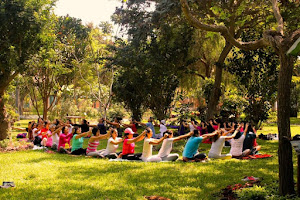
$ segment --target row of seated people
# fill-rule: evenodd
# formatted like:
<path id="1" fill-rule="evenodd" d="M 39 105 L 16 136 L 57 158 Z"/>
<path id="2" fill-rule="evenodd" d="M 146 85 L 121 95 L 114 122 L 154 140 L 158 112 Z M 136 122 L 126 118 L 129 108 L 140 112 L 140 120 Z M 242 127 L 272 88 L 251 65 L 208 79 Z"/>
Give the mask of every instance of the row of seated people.
<path id="1" fill-rule="evenodd" d="M 40 122 L 32 125 L 32 130 L 34 138 L 34 143 L 54 149 L 61 153 L 68 153 L 76 155 L 83 155 L 99 157 L 100 158 L 107 157 L 112 159 L 117 158 L 132 160 L 142 160 L 146 162 L 173 161 L 178 160 L 179 154 L 171 154 L 173 143 L 183 139 L 188 138 L 183 153 L 183 161 L 201 161 L 207 158 L 206 154 L 198 152 L 199 144 L 209 138 L 212 142 L 211 148 L 208 154 L 208 158 L 222 159 L 237 158 L 250 155 L 255 154 L 261 149 L 256 143 L 256 134 L 254 129 L 248 124 L 243 123 L 239 124 L 231 123 L 225 128 L 220 128 L 208 134 L 202 134 L 200 130 L 195 129 L 186 134 L 175 137 L 172 131 L 167 129 L 159 139 L 153 138 L 153 134 L 152 129 L 148 127 L 140 134 L 136 137 L 133 136 L 137 133 L 130 128 L 126 128 L 124 132 L 124 137 L 118 137 L 118 130 L 115 128 L 110 128 L 105 134 L 101 134 L 101 128 L 94 126 L 83 133 L 81 125 L 66 123 L 60 123 L 56 124 L 47 122 Z M 144 140 L 143 153 L 135 153 L 135 143 Z M 225 141 L 230 141 L 231 147 L 229 154 L 221 154 Z M 99 142 L 104 139 L 108 139 L 106 149 L 98 150 Z M 157 155 L 152 155 L 152 146 L 163 143 Z M 83 148 L 84 137 L 89 137 L 87 150 Z M 123 147 L 122 152 L 116 153 L 120 143 L 123 143 Z"/>

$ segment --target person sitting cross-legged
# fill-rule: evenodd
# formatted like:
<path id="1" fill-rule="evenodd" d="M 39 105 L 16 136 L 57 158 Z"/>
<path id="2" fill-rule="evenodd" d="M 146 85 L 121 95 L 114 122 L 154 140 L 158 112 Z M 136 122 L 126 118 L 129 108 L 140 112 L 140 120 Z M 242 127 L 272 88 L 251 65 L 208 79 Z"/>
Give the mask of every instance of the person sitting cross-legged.
<path id="1" fill-rule="evenodd" d="M 113 128 L 109 128 L 111 129 L 108 131 L 110 135 L 110 137 L 107 142 L 107 146 L 106 149 L 99 150 L 101 155 L 110 159 L 114 159 L 118 157 L 117 153 L 116 152 L 119 146 L 119 144 L 123 142 L 122 138 L 118 137 L 118 133 L 117 129 Z"/>
<path id="2" fill-rule="evenodd" d="M 198 153 L 198 148 L 201 142 L 206 139 L 211 137 L 218 133 L 218 130 L 213 132 L 214 133 L 206 134 L 200 136 L 199 137 L 200 133 L 198 130 L 194 130 L 193 134 L 192 135 L 187 142 L 184 149 L 183 154 L 183 161 L 186 162 L 197 162 L 202 161 L 206 159 L 206 155 L 203 153 Z"/>
<path id="3" fill-rule="evenodd" d="M 90 138 L 88 143 L 88 147 L 86 151 L 86 155 L 89 156 L 93 156 L 102 158 L 105 157 L 101 155 L 101 149 L 99 152 L 97 149 L 100 140 L 107 139 L 110 135 L 109 133 L 102 135 L 100 134 L 100 130 L 97 128 L 93 128 L 92 130 L 92 134 L 93 134 Z"/>
<path id="4" fill-rule="evenodd" d="M 144 162 L 160 162 L 161 160 L 161 158 L 157 156 L 153 156 L 152 153 L 152 149 L 153 145 L 157 145 L 161 143 L 166 137 L 167 139 L 168 134 L 165 134 L 162 138 L 158 139 L 153 139 L 152 136 L 152 130 L 150 128 L 146 128 L 146 136 L 144 142 L 143 148 L 143 152 L 141 157 Z"/>
<path id="5" fill-rule="evenodd" d="M 173 154 L 171 154 L 173 143 L 181 140 L 191 136 L 193 135 L 194 131 L 192 131 L 184 135 L 182 135 L 178 137 L 173 137 L 173 132 L 172 130 L 168 130 L 162 134 L 167 135 L 167 138 L 163 140 L 162 146 L 161 147 L 159 151 L 157 156 L 162 160 L 160 161 L 176 161 L 179 157 L 179 155 L 177 153 Z"/>

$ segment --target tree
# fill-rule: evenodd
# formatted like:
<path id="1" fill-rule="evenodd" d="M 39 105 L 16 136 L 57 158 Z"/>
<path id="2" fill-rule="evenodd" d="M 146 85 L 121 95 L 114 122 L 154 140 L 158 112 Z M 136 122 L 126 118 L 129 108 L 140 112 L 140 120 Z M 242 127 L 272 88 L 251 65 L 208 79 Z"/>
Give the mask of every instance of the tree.
<path id="1" fill-rule="evenodd" d="M 53 0 L 13 0 L 15 1 L 7 0 L 3 0 L 0 4 L 0 20 L 1 24 L 0 29 L 0 77 L 0 140 L 5 139 L 7 135 L 8 122 L 6 119 L 6 113 L 4 105 L 3 96 L 6 89 L 12 80 L 20 73 L 21 73 L 27 69 L 25 62 L 38 50 L 39 40 L 39 35 L 44 25 L 51 8 L 53 5 Z"/>
<path id="2" fill-rule="evenodd" d="M 134 105 L 140 105 L 139 109 L 133 108 L 141 111 L 142 106 L 151 109 L 154 114 L 157 118 L 162 119 L 166 117 L 175 94 L 175 90 L 178 86 L 178 76 L 184 67 L 191 64 L 192 59 L 189 58 L 189 48 L 191 45 L 193 33 L 193 29 L 188 27 L 184 22 L 177 14 L 181 12 L 177 2 L 177 7 L 173 5 L 161 4 L 156 5 L 156 10 L 153 11 L 149 8 L 153 1 L 127 1 L 125 6 L 116 10 L 114 20 L 125 28 L 128 35 L 128 43 L 118 48 L 115 60 L 117 66 L 121 66 L 120 74 L 130 74 L 131 77 L 127 77 L 130 81 L 132 76 L 137 87 L 142 86 L 143 92 L 139 87 L 131 91 L 139 93 L 127 99 L 128 104 L 132 102 L 132 98 L 141 97 L 135 101 L 140 101 L 140 103 Z M 132 86 L 133 80 L 128 82 Z M 169 7 L 166 10 L 165 6 Z M 135 82 L 139 80 L 142 82 Z M 171 9 L 172 5 L 174 9 Z"/>
<path id="3" fill-rule="evenodd" d="M 107 58 L 113 54 L 109 51 L 108 46 L 112 44 L 111 36 L 110 25 L 106 23 L 101 23 L 100 25 L 101 29 L 93 27 L 93 25 L 90 25 L 91 32 L 88 38 L 88 44 L 85 49 L 86 50 L 85 57 L 82 61 L 76 59 L 77 64 L 78 68 L 78 72 L 83 82 L 88 89 L 87 90 L 90 96 L 93 100 L 98 101 L 100 105 L 98 109 L 99 112 L 102 117 L 106 118 L 107 112 L 111 105 L 112 97 L 112 86 L 114 82 L 115 70 L 114 65 L 109 68 L 105 67 L 107 62 Z"/>
<path id="4" fill-rule="evenodd" d="M 278 81 L 278 70 L 277 70 L 279 63 L 278 57 L 274 55 L 274 51 L 269 47 L 264 49 L 259 49 L 251 51 L 239 50 L 236 48 L 233 49 L 233 53 L 232 57 L 228 59 L 229 64 L 226 69 L 228 71 L 232 74 L 236 74 L 237 83 L 238 87 L 242 92 L 249 104 L 245 107 L 244 113 L 246 114 L 246 120 L 254 123 L 257 129 L 260 127 L 260 123 L 268 118 L 269 111 L 271 107 L 275 100 L 277 89 L 276 85 Z M 244 42 L 250 41 L 257 38 L 259 34 L 256 34 L 259 30 L 255 33 L 250 31 L 246 33 L 242 33 L 241 37 Z"/>
<path id="5" fill-rule="evenodd" d="M 229 27 L 225 25 L 214 24 L 213 22 L 207 23 L 196 17 L 191 10 L 187 0 L 180 0 L 184 14 L 186 18 L 192 26 L 203 30 L 220 33 L 225 39 L 229 43 L 241 49 L 248 50 L 254 50 L 265 47 L 271 46 L 280 59 L 280 67 L 278 85 L 278 111 L 277 115 L 278 121 L 279 143 L 279 191 L 281 195 L 291 194 L 295 193 L 294 187 L 292 155 L 292 148 L 289 139 L 291 138 L 290 125 L 290 111 L 291 107 L 290 102 L 290 93 L 292 73 L 294 64 L 296 58 L 286 54 L 288 50 L 292 45 L 300 36 L 300 24 L 295 23 L 293 19 L 299 12 L 300 7 L 298 1 L 282 1 L 281 4 L 283 11 L 281 14 L 277 0 L 271 0 L 272 6 L 271 8 L 277 23 L 277 30 L 270 30 L 267 28 L 264 29 L 263 37 L 257 40 L 248 42 L 243 42 L 236 40 Z M 233 9 L 240 6 L 249 7 L 249 1 L 230 1 Z M 240 11 L 236 10 L 231 17 L 235 17 Z M 282 15 L 284 13 L 286 23 L 285 24 Z M 287 15 L 287 11 L 292 16 Z M 249 24 L 253 26 L 254 24 Z"/>
<path id="6" fill-rule="evenodd" d="M 27 64 L 30 69 L 26 74 L 30 77 L 28 88 L 30 90 L 31 98 L 39 115 L 37 103 L 38 99 L 37 91 L 43 102 L 43 118 L 48 119 L 48 112 L 55 106 L 58 101 L 58 96 L 62 91 L 64 86 L 71 84 L 74 76 L 74 66 L 73 59 L 80 59 L 84 56 L 82 48 L 85 48 L 85 37 L 87 37 L 88 29 L 82 25 L 80 20 L 66 16 L 58 18 L 53 14 L 49 19 L 40 37 L 41 39 L 41 46 L 39 52 L 32 56 L 32 57 Z"/>

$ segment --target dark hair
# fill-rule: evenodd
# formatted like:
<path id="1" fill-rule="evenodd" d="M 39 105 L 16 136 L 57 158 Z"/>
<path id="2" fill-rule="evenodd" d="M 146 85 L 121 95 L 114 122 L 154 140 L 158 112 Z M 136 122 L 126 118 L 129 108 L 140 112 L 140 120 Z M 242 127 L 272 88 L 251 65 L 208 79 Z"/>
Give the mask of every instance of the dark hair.
<path id="1" fill-rule="evenodd" d="M 77 134 L 77 130 L 81 127 L 76 126 L 74 128 L 73 126 L 74 134 L 73 132 L 74 135 Z"/>
<path id="2" fill-rule="evenodd" d="M 124 133 L 124 138 L 127 139 L 129 137 L 126 137 L 130 134 L 128 133 Z"/>
<path id="3" fill-rule="evenodd" d="M 212 138 L 212 140 L 211 138 L 212 142 L 216 142 L 220 137 L 219 131 L 217 135 L 216 133 Z"/>
<path id="4" fill-rule="evenodd" d="M 198 136 L 200 134 L 198 130 L 194 130 L 192 137 L 193 136 Z"/>
<path id="5" fill-rule="evenodd" d="M 60 122 L 57 118 L 56 121 L 55 125 L 57 126 Z"/>
<path id="6" fill-rule="evenodd" d="M 62 133 L 66 132 L 65 131 L 66 126 L 65 125 L 62 129 Z"/>
<path id="7" fill-rule="evenodd" d="M 252 126 L 249 122 L 248 131 L 249 132 L 253 132 L 254 134 L 254 131 Z"/>
<path id="8" fill-rule="evenodd" d="M 164 132 L 163 135 L 164 137 L 165 134 L 172 135 L 173 133 L 173 131 L 169 130 L 168 130 Z"/>
<path id="9" fill-rule="evenodd" d="M 95 128 L 92 129 L 92 134 L 95 136 L 97 133 L 99 129 L 95 127 Z"/>
<path id="10" fill-rule="evenodd" d="M 82 122 L 83 120 L 83 124 L 87 124 L 87 120 L 83 119 Z"/>
<path id="11" fill-rule="evenodd" d="M 238 131 L 238 132 L 234 138 L 235 139 L 239 139 L 241 136 L 242 135 L 240 131 Z"/>

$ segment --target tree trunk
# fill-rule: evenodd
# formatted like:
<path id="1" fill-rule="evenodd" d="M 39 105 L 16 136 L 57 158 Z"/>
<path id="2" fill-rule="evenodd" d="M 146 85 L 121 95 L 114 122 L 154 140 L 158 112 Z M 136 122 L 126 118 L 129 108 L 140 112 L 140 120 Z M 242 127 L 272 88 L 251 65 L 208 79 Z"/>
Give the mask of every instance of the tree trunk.
<path id="1" fill-rule="evenodd" d="M 43 119 L 46 120 L 47 120 L 48 106 L 48 97 L 44 97 L 43 100 Z"/>
<path id="2" fill-rule="evenodd" d="M 277 114 L 278 120 L 279 145 L 278 155 L 279 159 L 279 189 L 280 195 L 295 194 L 294 185 L 293 172 L 292 149 L 291 144 L 289 140 L 291 138 L 290 125 L 290 113 L 291 107 L 290 102 L 291 86 L 291 82 L 293 67 L 293 60 L 290 56 L 286 56 L 285 51 L 280 53 L 280 68 L 278 84 L 278 110 Z"/>
<path id="3" fill-rule="evenodd" d="M 4 97 L 4 90 L 2 91 L 0 91 L 0 140 L 3 140 L 7 138 L 8 133 L 7 133 L 9 125 L 8 119 L 7 118 L 7 114 L 5 109 L 3 95 Z"/>
<path id="4" fill-rule="evenodd" d="M 209 119 L 214 117 L 221 93 L 221 89 L 222 75 L 223 70 L 224 62 L 232 47 L 232 44 L 226 42 L 226 44 L 222 51 L 216 64 L 216 70 L 214 86 L 212 91 L 211 92 L 208 104 L 208 108 L 207 113 L 206 120 L 210 120 Z"/>

